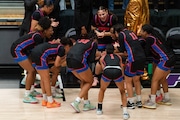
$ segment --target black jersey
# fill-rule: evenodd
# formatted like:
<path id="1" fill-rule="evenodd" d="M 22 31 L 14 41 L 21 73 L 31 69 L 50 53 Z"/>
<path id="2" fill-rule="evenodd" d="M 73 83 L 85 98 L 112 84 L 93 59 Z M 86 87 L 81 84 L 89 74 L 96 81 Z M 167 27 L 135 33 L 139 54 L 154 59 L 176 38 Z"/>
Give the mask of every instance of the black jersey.
<path id="1" fill-rule="evenodd" d="M 131 62 L 135 62 L 133 61 L 143 59 L 147 58 L 145 56 L 144 50 L 140 43 L 140 41 L 139 41 L 137 36 L 133 32 L 126 29 L 123 30 L 123 31 L 119 33 L 119 45 L 120 43 L 119 51 L 122 52 L 126 51 L 128 55 L 128 61 Z"/>
<path id="2" fill-rule="evenodd" d="M 151 54 L 152 55 L 154 59 L 161 60 L 169 60 L 172 56 L 173 58 L 174 54 L 172 50 L 170 48 L 166 47 L 166 45 L 162 42 L 153 36 L 150 36 L 146 38 L 145 52 L 147 56 Z"/>
<path id="3" fill-rule="evenodd" d="M 114 54 L 107 54 L 101 58 L 103 66 L 103 70 L 102 79 L 106 82 L 111 82 L 108 80 L 114 80 L 114 82 L 121 82 L 123 78 L 122 74 L 121 63 L 121 59 L 118 55 Z"/>
<path id="4" fill-rule="evenodd" d="M 30 33 L 25 35 L 21 37 L 17 40 L 14 42 L 13 43 L 11 47 L 11 52 L 13 57 L 17 57 L 14 51 L 21 51 L 21 54 L 24 54 L 29 55 L 32 49 L 37 45 L 43 43 L 44 39 L 41 34 L 40 32 L 30 32 Z"/>
<path id="5" fill-rule="evenodd" d="M 104 21 L 100 21 L 102 20 L 97 16 L 99 15 L 95 15 L 93 19 L 92 26 L 96 27 L 97 29 L 97 31 L 102 32 L 104 31 L 109 32 L 111 27 L 117 23 L 117 16 L 116 16 L 113 14 L 109 14 L 106 20 L 107 21 L 102 22 Z M 114 42 L 111 37 L 112 36 L 105 36 L 102 38 L 98 38 L 98 44 L 109 44 Z"/>
<path id="6" fill-rule="evenodd" d="M 63 46 L 57 43 L 46 42 L 37 46 L 33 49 L 32 50 L 31 54 L 32 58 L 36 58 L 40 59 L 42 57 L 44 58 L 56 56 L 59 55 L 57 56 L 63 57 L 65 54 L 65 50 Z"/>
<path id="7" fill-rule="evenodd" d="M 37 21 L 41 20 L 39 19 L 45 16 L 43 12 L 39 9 L 38 9 L 34 11 L 32 15 L 31 19 L 33 19 Z"/>
<path id="8" fill-rule="evenodd" d="M 95 61 L 96 54 L 97 44 L 89 39 L 79 39 L 73 47 L 72 45 L 72 47 L 68 53 L 67 56 L 67 60 L 68 58 L 72 59 L 71 58 L 81 62 L 85 60 L 87 63 L 87 59 L 90 63 L 91 62 Z"/>
<path id="9" fill-rule="evenodd" d="M 99 15 L 95 15 L 93 19 L 94 19 L 92 23 L 93 26 L 97 28 L 98 31 L 103 32 L 105 29 L 106 32 L 110 31 L 110 28 L 117 23 L 117 17 L 113 14 L 109 14 L 106 20 L 107 21 L 102 22 L 104 21 L 100 21 L 102 20 L 97 16 Z"/>
<path id="10" fill-rule="evenodd" d="M 118 55 L 114 54 L 109 54 L 105 55 L 105 57 L 103 59 L 103 64 L 106 66 L 120 66 L 121 61 Z"/>

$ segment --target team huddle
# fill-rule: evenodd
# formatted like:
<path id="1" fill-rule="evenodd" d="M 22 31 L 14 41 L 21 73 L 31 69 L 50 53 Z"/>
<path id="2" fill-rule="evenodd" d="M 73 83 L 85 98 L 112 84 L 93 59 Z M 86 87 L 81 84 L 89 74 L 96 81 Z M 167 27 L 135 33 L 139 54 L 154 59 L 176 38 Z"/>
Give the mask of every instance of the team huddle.
<path id="1" fill-rule="evenodd" d="M 55 86 L 61 67 L 67 66 L 69 72 L 71 72 L 81 81 L 80 84 L 81 89 L 77 97 L 71 104 L 75 111 L 79 113 L 81 111 L 79 105 L 83 99 L 84 105 L 83 110 L 85 111 L 97 109 L 96 114 L 103 114 L 103 101 L 105 90 L 113 80 L 120 91 L 123 111 L 123 119 L 127 120 L 130 116 L 126 108 L 134 109 L 136 105 L 139 108 L 143 107 L 156 109 L 156 103 L 171 105 L 166 77 L 172 69 L 175 63 L 175 57 L 173 52 L 164 42 L 156 33 L 152 26 L 148 24 L 143 25 L 140 32 L 140 36 L 138 36 L 133 32 L 125 28 L 122 24 L 118 23 L 116 16 L 103 7 L 100 8 L 94 18 L 91 27 L 91 32 L 82 34 L 76 39 L 72 38 L 71 36 L 58 39 L 49 40 L 53 34 L 52 20 L 44 16 L 39 19 L 38 23 L 34 26 L 34 30 L 24 35 L 14 42 L 11 47 L 11 53 L 14 59 L 23 69 L 27 71 L 26 85 L 26 89 L 23 102 L 28 103 L 38 103 L 38 100 L 31 94 L 36 92 L 33 87 L 35 78 L 37 72 L 40 76 L 41 80 L 42 99 L 41 104 L 49 108 L 60 107 L 61 103 L 55 101 L 54 96 Z M 148 100 L 142 104 L 140 76 L 143 75 L 147 57 L 152 57 L 154 66 L 154 70 L 151 85 L 151 93 Z M 100 86 L 98 97 L 98 103 L 97 108 L 92 104 L 88 98 L 88 92 L 91 87 L 97 85 L 99 82 Z M 163 98 L 157 101 L 157 92 L 162 84 L 164 94 Z M 136 102 L 134 99 L 133 85 L 135 87 L 136 97 Z M 93 69 L 90 65 L 95 62 L 95 66 Z"/>

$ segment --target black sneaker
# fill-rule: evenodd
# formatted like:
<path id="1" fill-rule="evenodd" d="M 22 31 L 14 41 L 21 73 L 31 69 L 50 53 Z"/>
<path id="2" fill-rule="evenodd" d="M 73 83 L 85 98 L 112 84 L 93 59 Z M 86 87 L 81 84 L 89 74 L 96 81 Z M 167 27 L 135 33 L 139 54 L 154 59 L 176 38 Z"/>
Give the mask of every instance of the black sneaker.
<path id="1" fill-rule="evenodd" d="M 136 104 L 136 105 L 138 108 L 142 108 L 142 102 L 141 101 L 137 101 Z"/>
<path id="2" fill-rule="evenodd" d="M 128 100 L 127 104 L 127 108 L 131 109 L 135 109 L 135 104 L 134 103 L 130 103 Z"/>

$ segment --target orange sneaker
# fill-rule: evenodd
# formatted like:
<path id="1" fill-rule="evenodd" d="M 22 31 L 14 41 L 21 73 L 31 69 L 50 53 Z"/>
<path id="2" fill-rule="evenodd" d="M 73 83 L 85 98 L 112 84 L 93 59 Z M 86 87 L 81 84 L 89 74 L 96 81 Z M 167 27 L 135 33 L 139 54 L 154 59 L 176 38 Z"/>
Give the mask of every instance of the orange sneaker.
<path id="1" fill-rule="evenodd" d="M 56 102 L 54 99 L 53 102 L 55 102 L 55 103 L 60 105 L 61 107 L 61 103 L 60 102 Z"/>
<path id="2" fill-rule="evenodd" d="M 47 102 L 47 103 L 46 107 L 49 108 L 53 108 L 62 106 L 61 105 L 61 103 L 57 102 L 55 100 L 51 103 Z"/>
<path id="3" fill-rule="evenodd" d="M 47 101 L 46 100 L 42 100 L 42 104 L 41 102 L 42 106 L 46 106 L 47 105 Z"/>

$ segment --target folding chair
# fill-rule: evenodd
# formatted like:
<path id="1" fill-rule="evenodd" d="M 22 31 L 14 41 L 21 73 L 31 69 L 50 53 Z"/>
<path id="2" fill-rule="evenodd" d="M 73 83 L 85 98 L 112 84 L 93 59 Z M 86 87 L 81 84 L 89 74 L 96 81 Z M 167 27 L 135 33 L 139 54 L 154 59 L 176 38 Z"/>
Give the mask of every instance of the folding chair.
<path id="1" fill-rule="evenodd" d="M 176 59 L 176 63 L 172 72 L 175 73 L 179 73 L 180 71 L 180 27 L 176 27 L 169 29 L 166 34 L 166 40 L 169 47 L 172 48 L 175 54 Z"/>
<path id="2" fill-rule="evenodd" d="M 158 31 L 162 38 L 165 39 L 165 36 L 161 29 L 157 28 L 158 27 L 154 27 L 153 26 L 154 30 Z"/>
<path id="3" fill-rule="evenodd" d="M 71 28 L 67 30 L 65 34 L 65 37 L 70 37 L 76 35 L 76 31 L 75 28 Z"/>
<path id="4" fill-rule="evenodd" d="M 61 75 L 58 75 L 59 88 L 61 91 L 61 93 L 63 97 L 62 96 L 63 101 L 66 101 L 65 95 L 64 91 L 63 86 Z"/>
<path id="5" fill-rule="evenodd" d="M 20 88 L 24 88 L 26 83 L 27 71 L 25 69 L 22 74 L 22 78 L 20 82 Z M 36 74 L 36 80 L 34 86 L 37 87 L 40 83 L 41 82 L 37 80 L 40 80 L 40 75 L 38 74 Z"/>
<path id="6" fill-rule="evenodd" d="M 166 38 L 168 38 L 168 37 L 173 35 L 180 34 L 180 27 L 174 27 L 170 29 L 169 29 L 166 34 Z"/>
<path id="7" fill-rule="evenodd" d="M 169 29 L 166 34 L 166 40 L 168 44 L 173 50 L 175 53 L 176 54 L 180 54 L 180 27 L 176 27 Z"/>

